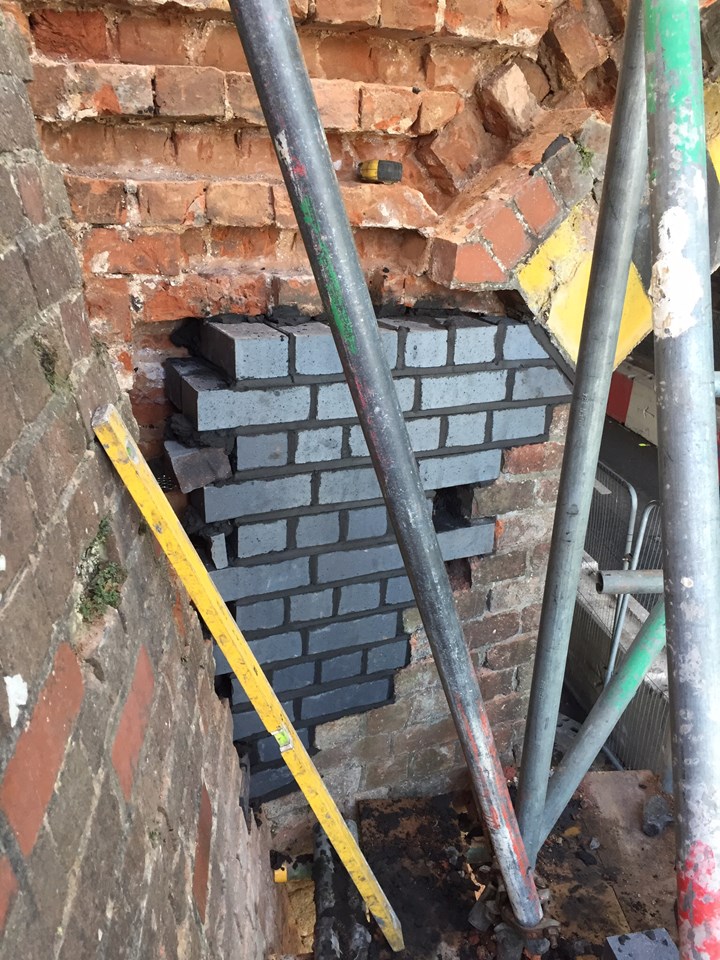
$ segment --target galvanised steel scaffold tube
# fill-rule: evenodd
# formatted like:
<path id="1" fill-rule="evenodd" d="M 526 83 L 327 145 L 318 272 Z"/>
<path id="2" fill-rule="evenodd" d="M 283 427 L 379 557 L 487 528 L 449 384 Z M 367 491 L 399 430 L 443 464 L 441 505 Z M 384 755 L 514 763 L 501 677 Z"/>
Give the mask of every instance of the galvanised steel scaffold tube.
<path id="1" fill-rule="evenodd" d="M 338 351 L 384 496 L 477 795 L 517 922 L 527 927 L 538 925 L 543 913 L 481 697 L 478 682 L 462 632 L 395 389 L 381 345 L 375 314 L 363 275 L 287 0 L 231 0 L 231 7 L 317 283 L 332 327 Z"/>
<path id="2" fill-rule="evenodd" d="M 598 571 L 597 576 L 596 589 L 598 593 L 605 595 L 646 594 L 663 594 L 663 570 L 629 570 Z"/>
<path id="3" fill-rule="evenodd" d="M 697 0 L 646 0 L 645 25 L 653 260 L 651 289 L 655 343 L 659 469 L 662 513 L 669 686 L 676 827 L 677 916 L 682 960 L 716 960 L 720 952 L 720 499 L 718 495 L 718 453 L 715 403 L 701 35 Z"/>
<path id="4" fill-rule="evenodd" d="M 530 860 L 534 864 L 538 850 L 556 727 L 584 545 L 608 397 L 647 166 L 643 44 L 642 0 L 630 0 L 623 60 L 615 106 L 606 169 L 559 488 L 539 631 L 518 788 L 518 819 Z"/>
<path id="5" fill-rule="evenodd" d="M 550 778 L 540 833 L 540 842 L 544 843 L 568 803 L 643 681 L 644 677 L 665 644 L 665 620 L 664 605 L 662 600 L 654 606 L 629 649 L 622 663 L 600 695 L 586 719 L 579 733 Z"/>

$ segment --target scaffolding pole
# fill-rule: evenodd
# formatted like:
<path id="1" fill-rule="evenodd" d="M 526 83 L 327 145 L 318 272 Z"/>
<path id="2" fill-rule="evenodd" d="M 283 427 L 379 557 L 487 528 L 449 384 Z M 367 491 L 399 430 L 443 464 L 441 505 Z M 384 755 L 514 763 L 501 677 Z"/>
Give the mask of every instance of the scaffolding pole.
<path id="1" fill-rule="evenodd" d="M 611 378 L 625 298 L 634 239 L 647 168 L 643 44 L 642 0 L 630 0 L 622 68 L 619 82 L 578 359 L 556 509 L 531 690 L 518 791 L 518 818 L 530 860 L 534 864 L 538 851 L 557 720 L 587 526 Z"/>
<path id="2" fill-rule="evenodd" d="M 653 251 L 651 294 L 655 345 L 659 465 L 664 550 L 665 596 L 675 802 L 679 935 L 682 960 L 717 959 L 720 943 L 720 523 L 708 227 L 705 129 L 700 26 L 697 0 L 646 0 L 645 25 Z"/>
<path id="3" fill-rule="evenodd" d="M 641 628 L 617 671 L 602 692 L 585 720 L 579 733 L 550 778 L 539 841 L 544 843 L 571 798 L 641 685 L 646 674 L 665 646 L 665 618 L 663 601 L 656 604 Z"/>
<path id="4" fill-rule="evenodd" d="M 439 673 L 515 916 L 520 925 L 533 928 L 542 920 L 543 912 L 500 764 L 476 676 L 460 624 L 390 372 L 382 351 L 374 310 L 362 272 L 287 0 L 231 0 L 231 8 L 327 315 L 331 319 L 334 338 L 383 493 Z"/>

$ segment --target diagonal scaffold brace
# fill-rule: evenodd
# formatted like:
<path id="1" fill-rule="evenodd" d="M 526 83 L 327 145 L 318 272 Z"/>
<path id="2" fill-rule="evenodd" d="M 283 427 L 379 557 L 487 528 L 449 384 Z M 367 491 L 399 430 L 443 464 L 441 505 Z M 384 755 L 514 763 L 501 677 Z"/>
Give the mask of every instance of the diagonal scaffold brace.
<path id="1" fill-rule="evenodd" d="M 448 579 L 388 365 L 381 347 L 375 313 L 363 275 L 287 0 L 231 0 L 230 4 L 264 114 L 336 344 L 440 676 L 517 923 L 524 928 L 536 928 L 543 918 L 543 911 L 513 809 L 475 673 L 456 612 Z"/>
<path id="2" fill-rule="evenodd" d="M 563 460 L 543 600 L 518 789 L 518 819 L 529 856 L 533 865 L 539 849 L 554 741 L 584 546 L 607 404 L 647 166 L 643 31 L 643 0 L 629 0 L 624 51 L 610 141 Z"/>

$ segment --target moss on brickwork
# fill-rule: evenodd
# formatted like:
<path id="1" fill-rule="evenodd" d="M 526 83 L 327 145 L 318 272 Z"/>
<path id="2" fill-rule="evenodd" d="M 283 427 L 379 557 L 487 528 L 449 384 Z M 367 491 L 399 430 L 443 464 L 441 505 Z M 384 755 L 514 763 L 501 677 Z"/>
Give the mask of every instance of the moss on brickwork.
<path id="1" fill-rule="evenodd" d="M 78 568 L 78 576 L 83 584 L 82 593 L 77 608 L 84 621 L 93 622 L 101 618 L 109 607 L 117 608 L 121 598 L 121 588 L 127 576 L 125 571 L 120 564 L 108 558 L 107 553 L 108 540 L 111 534 L 109 518 L 105 516 L 100 522 L 97 533 L 85 552 Z"/>
<path id="2" fill-rule="evenodd" d="M 595 153 L 581 142 L 577 142 L 576 146 L 580 159 L 580 167 L 582 172 L 585 173 L 592 171 Z"/>
<path id="3" fill-rule="evenodd" d="M 58 355 L 56 350 L 41 337 L 36 334 L 33 338 L 33 344 L 37 353 L 43 373 L 48 384 L 53 392 L 56 390 L 58 383 L 57 366 L 58 362 Z"/>

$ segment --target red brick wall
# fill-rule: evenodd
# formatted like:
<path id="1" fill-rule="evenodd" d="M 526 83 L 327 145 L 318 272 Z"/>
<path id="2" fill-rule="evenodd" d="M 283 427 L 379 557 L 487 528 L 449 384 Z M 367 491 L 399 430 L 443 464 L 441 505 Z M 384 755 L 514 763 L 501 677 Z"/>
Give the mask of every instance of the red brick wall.
<path id="1" fill-rule="evenodd" d="M 94 438 L 89 421 L 97 406 L 114 401 L 132 418 L 101 345 L 93 337 L 83 305 L 81 274 L 73 246 L 60 223 L 70 212 L 61 174 L 41 154 L 26 89 L 31 73 L 23 42 L 0 16 L 0 342 L 0 664 L 4 681 L 0 686 L 0 958 L 157 957 L 261 957 L 282 946 L 283 901 L 270 876 L 266 831 L 247 827 L 238 803 L 242 786 L 227 705 L 214 695 L 211 653 L 195 615 Z M 103 596 L 117 604 L 102 608 Z"/>
<path id="2" fill-rule="evenodd" d="M 71 233 L 82 260 L 86 295 L 93 332 L 109 346 L 124 387 L 130 388 L 146 451 L 155 454 L 167 412 L 158 357 L 178 352 L 167 339 L 178 319 L 221 312 L 262 313 L 282 304 L 317 311 L 319 301 L 235 30 L 223 2 L 165 4 L 146 0 L 131 5 L 6 3 L 24 27 L 36 69 L 31 95 L 46 154 L 64 169 L 72 207 Z M 512 271 L 578 198 L 566 198 L 547 168 L 536 169 L 546 147 L 559 134 L 576 135 L 595 109 L 604 111 L 613 98 L 615 40 L 622 27 L 621 0 L 507 0 L 502 4 L 464 0 L 294 0 L 292 7 L 361 256 L 375 300 L 501 311 L 494 291 L 513 287 Z M 392 187 L 357 183 L 356 163 L 375 156 L 404 162 L 404 183 Z"/>

